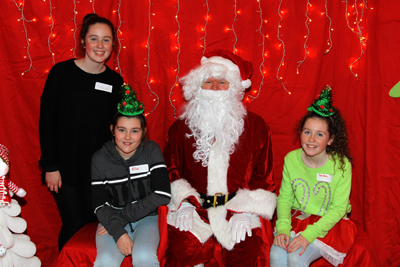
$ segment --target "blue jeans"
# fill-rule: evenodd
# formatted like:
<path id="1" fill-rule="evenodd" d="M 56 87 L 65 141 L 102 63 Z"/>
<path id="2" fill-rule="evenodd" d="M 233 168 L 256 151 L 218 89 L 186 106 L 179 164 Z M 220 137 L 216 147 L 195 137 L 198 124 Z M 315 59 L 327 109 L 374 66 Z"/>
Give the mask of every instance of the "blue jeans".
<path id="1" fill-rule="evenodd" d="M 312 262 L 321 257 L 319 249 L 312 244 L 309 244 L 306 249 L 304 253 L 300 256 L 299 255 L 302 249 L 302 247 L 295 251 L 291 253 L 287 253 L 287 251 L 282 248 L 278 246 L 272 245 L 270 252 L 270 267 L 308 267 Z M 291 242 L 293 238 L 291 238 L 290 241 Z"/>
<path id="2" fill-rule="evenodd" d="M 136 267 L 145 266 L 143 267 L 159 266 L 159 262 L 157 256 L 157 250 L 160 238 L 159 236 L 158 221 L 158 216 L 148 216 L 138 221 L 126 225 L 125 229 L 131 238 L 133 243 L 132 254 L 132 265 Z M 119 267 L 123 261 L 125 257 L 119 250 L 113 238 L 108 234 L 101 236 L 96 234 L 96 239 L 97 255 L 94 263 L 94 267 Z M 134 230 L 132 234 L 130 224 Z M 102 226 L 100 223 L 98 228 Z"/>

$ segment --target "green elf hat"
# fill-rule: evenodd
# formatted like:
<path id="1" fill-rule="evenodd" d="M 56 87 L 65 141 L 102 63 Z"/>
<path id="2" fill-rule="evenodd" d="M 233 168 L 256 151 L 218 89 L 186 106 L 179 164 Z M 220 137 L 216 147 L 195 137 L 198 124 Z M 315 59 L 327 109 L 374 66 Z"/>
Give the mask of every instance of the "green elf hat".
<path id="1" fill-rule="evenodd" d="M 332 109 L 331 92 L 331 87 L 327 84 L 319 96 L 318 99 L 314 100 L 310 107 L 307 108 L 308 111 L 312 111 L 324 117 L 328 117 L 334 114 L 333 107 Z"/>
<path id="2" fill-rule="evenodd" d="M 389 92 L 389 96 L 394 97 L 392 98 L 396 98 L 400 97 L 400 82 L 397 83 L 397 84 L 393 86 Z"/>
<path id="3" fill-rule="evenodd" d="M 121 100 L 118 105 L 117 108 L 119 113 L 124 114 L 122 115 L 133 116 L 138 115 L 144 112 L 144 105 L 140 102 L 138 101 L 136 96 L 137 94 L 136 92 L 132 90 L 128 84 L 123 84 L 120 90 Z"/>

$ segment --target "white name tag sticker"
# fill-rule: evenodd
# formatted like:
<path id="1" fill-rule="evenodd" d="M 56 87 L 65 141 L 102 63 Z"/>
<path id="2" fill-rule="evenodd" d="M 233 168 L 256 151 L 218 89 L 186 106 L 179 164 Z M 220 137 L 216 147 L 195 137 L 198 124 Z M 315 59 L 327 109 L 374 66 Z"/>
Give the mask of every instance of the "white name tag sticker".
<path id="1" fill-rule="evenodd" d="M 130 174 L 143 173 L 147 172 L 149 171 L 149 167 L 148 164 L 145 164 L 141 165 L 131 166 L 129 167 L 130 171 Z"/>
<path id="2" fill-rule="evenodd" d="M 332 180 L 333 176 L 328 174 L 322 174 L 318 173 L 317 175 L 317 179 L 318 181 L 329 182 L 329 183 L 333 181 Z"/>
<path id="3" fill-rule="evenodd" d="M 100 82 L 96 82 L 95 87 L 96 90 L 98 90 L 110 93 L 112 92 L 112 85 L 105 84 Z"/>

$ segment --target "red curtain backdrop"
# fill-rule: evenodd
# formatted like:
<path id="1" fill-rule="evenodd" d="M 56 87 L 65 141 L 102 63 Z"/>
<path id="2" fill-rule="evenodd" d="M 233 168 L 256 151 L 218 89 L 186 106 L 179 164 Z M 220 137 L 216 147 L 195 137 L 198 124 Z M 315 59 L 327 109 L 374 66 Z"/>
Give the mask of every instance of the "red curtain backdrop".
<path id="1" fill-rule="evenodd" d="M 295 139 L 294 126 L 312 100 L 327 83 L 332 86 L 334 103 L 342 112 L 347 124 L 354 163 L 351 202 L 353 206 L 351 218 L 361 224 L 374 244 L 380 266 L 396 266 L 400 265 L 399 205 L 400 180 L 397 166 L 400 162 L 400 100 L 388 96 L 389 89 L 400 80 L 400 21 L 400 6 L 397 0 L 296 1 L 282 0 L 151 0 L 147 1 L 109 0 L 3 0 L 0 16 L 1 31 L 0 54 L 0 126 L 0 143 L 8 147 L 11 158 L 10 179 L 27 190 L 27 196 L 19 201 L 22 206 L 21 216 L 28 222 L 27 233 L 37 247 L 37 254 L 44 266 L 53 266 L 58 256 L 57 237 L 60 226 L 60 218 L 54 201 L 49 191 L 41 184 L 38 163 L 40 155 L 38 128 L 40 98 L 48 71 L 56 63 L 76 56 L 79 41 L 77 31 L 85 14 L 94 12 L 111 20 L 119 30 L 118 38 L 119 48 L 107 64 L 122 74 L 125 81 L 134 87 L 145 104 L 151 138 L 163 146 L 168 128 L 177 117 L 184 102 L 177 79 L 198 65 L 204 52 L 219 48 L 226 48 L 253 62 L 254 66 L 251 91 L 247 92 L 244 101 L 248 109 L 261 115 L 272 129 L 276 181 L 279 189 L 284 155 L 299 146 Z"/>

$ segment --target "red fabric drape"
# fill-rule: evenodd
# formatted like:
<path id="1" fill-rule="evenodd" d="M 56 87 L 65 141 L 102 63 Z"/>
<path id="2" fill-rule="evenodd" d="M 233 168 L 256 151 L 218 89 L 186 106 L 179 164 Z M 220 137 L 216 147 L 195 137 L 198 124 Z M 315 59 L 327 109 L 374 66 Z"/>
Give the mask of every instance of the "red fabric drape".
<path id="1" fill-rule="evenodd" d="M 397 0 L 377 1 L 301 1 L 257 0 L 213 1 L 154 0 L 144 1 L 116 0 L 3 0 L 1 14 L 0 75 L 0 142 L 9 148 L 11 157 L 10 179 L 27 190 L 27 197 L 18 200 L 22 206 L 21 216 L 28 222 L 27 233 L 38 248 L 37 254 L 45 266 L 53 266 L 57 255 L 57 237 L 60 226 L 60 219 L 53 199 L 46 187 L 41 185 L 38 161 L 40 154 L 38 127 L 40 98 L 48 70 L 57 62 L 65 60 L 76 54 L 75 46 L 79 41 L 74 29 L 80 24 L 84 15 L 93 11 L 112 20 L 119 29 L 120 52 L 114 53 L 107 65 L 119 70 L 126 81 L 135 87 L 148 112 L 150 137 L 163 147 L 166 133 L 183 103 L 181 89 L 176 85 L 176 77 L 181 77 L 198 64 L 203 53 L 218 48 L 237 49 L 236 53 L 254 63 L 253 84 L 245 99 L 248 109 L 261 115 L 272 129 L 275 158 L 275 175 L 279 189 L 284 155 L 299 146 L 294 140 L 294 124 L 305 113 L 305 109 L 326 83 L 332 86 L 334 103 L 341 111 L 346 120 L 354 159 L 353 186 L 351 197 L 353 208 L 351 218 L 361 224 L 375 245 L 379 263 L 383 266 L 396 266 L 400 265 L 399 204 L 400 179 L 396 166 L 400 161 L 400 133 L 400 100 L 388 97 L 389 89 L 400 80 L 399 62 L 400 52 L 400 40 L 399 5 Z M 360 37 L 366 37 L 365 46 L 360 43 Z M 252 101 L 247 100 L 248 96 L 257 97 Z"/>

